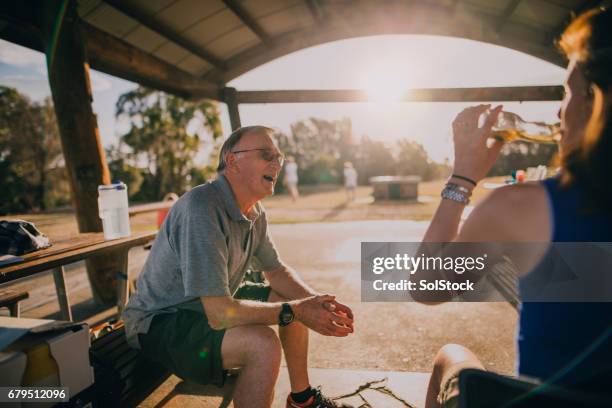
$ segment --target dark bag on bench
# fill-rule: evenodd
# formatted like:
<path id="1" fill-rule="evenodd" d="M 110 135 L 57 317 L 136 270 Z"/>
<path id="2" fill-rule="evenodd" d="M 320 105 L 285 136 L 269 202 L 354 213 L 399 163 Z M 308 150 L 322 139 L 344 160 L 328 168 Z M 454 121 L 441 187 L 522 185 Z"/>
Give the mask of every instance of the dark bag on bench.
<path id="1" fill-rule="evenodd" d="M 95 399 L 94 408 L 101 407 L 135 407 L 168 378 L 170 374 L 168 370 L 156 363 L 146 359 L 138 350 L 133 349 L 128 345 L 123 324 L 119 322 L 102 330 L 101 335 L 92 341 L 90 352 L 90 360 L 94 368 L 95 386 Z"/>
<path id="2" fill-rule="evenodd" d="M 32 223 L 22 220 L 0 220 L 0 255 L 21 255 L 51 246 L 50 242 L 48 237 L 40 232 Z"/>

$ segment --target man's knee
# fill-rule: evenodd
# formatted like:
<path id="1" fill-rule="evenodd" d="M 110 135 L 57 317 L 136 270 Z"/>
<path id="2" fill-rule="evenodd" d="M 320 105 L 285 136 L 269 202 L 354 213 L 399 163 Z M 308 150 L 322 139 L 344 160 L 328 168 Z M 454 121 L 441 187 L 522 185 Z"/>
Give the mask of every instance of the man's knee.
<path id="1" fill-rule="evenodd" d="M 281 352 L 281 346 L 279 338 L 274 331 L 269 327 L 261 325 L 252 325 L 250 326 L 242 326 L 227 330 L 222 345 L 222 351 L 223 363 L 225 368 L 243 367 L 249 364 L 263 364 L 269 367 L 273 365 L 280 366 Z"/>
<path id="2" fill-rule="evenodd" d="M 278 362 L 280 365 L 281 353 L 281 343 L 276 333 L 272 328 L 265 326 L 252 326 L 249 331 L 247 340 L 250 345 L 247 356 L 247 360 L 266 360 L 272 363 Z"/>

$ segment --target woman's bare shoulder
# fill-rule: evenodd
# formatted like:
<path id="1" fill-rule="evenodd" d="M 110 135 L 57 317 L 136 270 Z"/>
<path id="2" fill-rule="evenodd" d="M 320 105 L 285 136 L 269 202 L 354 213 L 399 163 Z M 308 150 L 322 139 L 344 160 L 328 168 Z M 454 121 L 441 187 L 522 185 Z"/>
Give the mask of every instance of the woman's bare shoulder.
<path id="1" fill-rule="evenodd" d="M 550 223 L 547 197 L 545 188 L 539 183 L 533 183 L 529 182 L 501 187 L 493 191 L 478 203 L 466 223 L 467 228 L 478 228 L 482 233 L 485 227 L 489 232 L 491 239 L 519 241 L 548 241 L 550 237 Z"/>
<path id="2" fill-rule="evenodd" d="M 527 208 L 535 210 L 539 208 L 547 211 L 547 200 L 546 191 L 542 184 L 535 182 L 527 182 L 502 187 L 495 190 L 482 202 L 483 204 L 494 205 L 501 207 L 509 211 L 514 211 L 523 210 Z"/>

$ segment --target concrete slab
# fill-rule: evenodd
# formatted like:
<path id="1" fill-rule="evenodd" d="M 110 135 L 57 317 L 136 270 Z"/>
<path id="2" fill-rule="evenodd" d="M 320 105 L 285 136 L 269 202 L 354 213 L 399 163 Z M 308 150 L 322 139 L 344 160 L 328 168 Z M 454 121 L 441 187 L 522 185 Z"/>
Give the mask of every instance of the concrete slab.
<path id="1" fill-rule="evenodd" d="M 310 369 L 311 382 L 315 385 L 321 384 L 324 392 L 331 397 L 336 397 L 354 393 L 358 389 L 369 382 L 380 381 L 363 390 L 357 395 L 343 398 L 342 401 L 358 407 L 366 402 L 373 408 L 388 408 L 423 407 L 429 374 L 412 372 L 351 370 L 333 369 Z M 208 408 L 217 408 L 232 407 L 231 396 L 235 378 L 230 377 L 225 387 L 219 388 L 212 386 L 201 386 L 181 381 L 178 377 L 172 376 L 144 401 L 139 406 L 145 408 L 189 408 L 193 407 Z M 284 408 L 287 395 L 290 389 L 287 370 L 282 368 L 272 408 Z M 392 392 L 397 398 L 392 397 L 387 391 Z M 375 388 L 386 387 L 376 391 Z"/>

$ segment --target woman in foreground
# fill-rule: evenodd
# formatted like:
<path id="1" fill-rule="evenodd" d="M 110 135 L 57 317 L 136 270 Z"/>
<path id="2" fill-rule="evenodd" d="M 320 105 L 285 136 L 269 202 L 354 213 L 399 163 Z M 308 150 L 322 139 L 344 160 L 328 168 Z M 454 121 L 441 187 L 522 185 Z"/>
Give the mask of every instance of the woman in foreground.
<path id="1" fill-rule="evenodd" d="M 460 113 L 453 123 L 455 154 L 454 175 L 445 189 L 453 190 L 441 202 L 424 238 L 424 242 L 505 242 L 509 243 L 592 242 L 612 242 L 612 14 L 610 10 L 594 9 L 580 16 L 566 29 L 560 41 L 560 46 L 569 61 L 565 86 L 566 93 L 560 110 L 562 170 L 559 176 L 542 182 L 518 184 L 497 189 L 475 208 L 459 232 L 460 217 L 474 187 L 488 172 L 498 156 L 502 142 L 486 147 L 493 124 L 502 107 L 493 108 L 484 126 L 478 128 L 478 119 L 490 106 L 484 105 L 469 108 Z M 524 302 L 521 307 L 517 345 L 517 373 L 580 391 L 610 393 L 612 378 L 612 303 L 538 303 Z M 460 345 L 446 345 L 437 354 L 427 393 L 426 407 L 455 406 L 458 394 L 457 375 L 462 368 L 484 368 L 473 353 Z"/>

